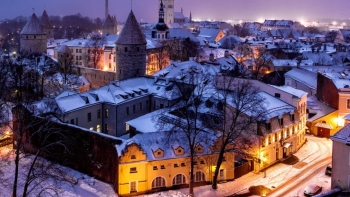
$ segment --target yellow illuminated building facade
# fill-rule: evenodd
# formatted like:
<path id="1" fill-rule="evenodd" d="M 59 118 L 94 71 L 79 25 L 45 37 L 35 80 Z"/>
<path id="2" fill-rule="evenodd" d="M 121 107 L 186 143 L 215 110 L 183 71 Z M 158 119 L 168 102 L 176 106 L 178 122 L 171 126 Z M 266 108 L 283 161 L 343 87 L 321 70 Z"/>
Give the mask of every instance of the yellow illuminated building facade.
<path id="1" fill-rule="evenodd" d="M 143 143 L 141 144 L 133 142 L 123 147 L 120 151 L 121 154 L 119 158 L 118 193 L 121 196 L 131 196 L 144 193 L 188 187 L 190 180 L 190 161 L 188 151 L 181 144 L 176 142 L 168 146 L 162 147 L 156 143 Z M 217 154 L 211 153 L 214 146 L 209 147 L 204 145 L 199 144 L 195 147 L 196 157 L 194 164 L 194 176 L 195 186 L 207 184 L 211 182 L 213 177 L 217 160 Z M 224 161 L 221 166 L 218 177 L 219 181 L 234 180 L 234 155 L 231 151 L 224 154 Z M 129 140 L 134 141 L 138 141 L 137 138 L 152 139 L 146 134 L 142 134 L 135 136 L 136 140 L 132 138 Z M 153 136 L 152 142 L 158 141 Z"/>

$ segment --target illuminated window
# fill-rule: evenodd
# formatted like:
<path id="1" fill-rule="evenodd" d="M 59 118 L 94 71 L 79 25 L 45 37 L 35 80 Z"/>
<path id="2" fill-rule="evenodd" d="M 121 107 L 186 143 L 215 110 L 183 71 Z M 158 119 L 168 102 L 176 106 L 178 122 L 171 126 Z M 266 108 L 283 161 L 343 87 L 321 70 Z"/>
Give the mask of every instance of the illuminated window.
<path id="1" fill-rule="evenodd" d="M 109 113 L 108 109 L 105 109 L 105 117 L 108 118 L 109 114 Z"/>
<path id="2" fill-rule="evenodd" d="M 92 127 L 90 127 L 90 130 L 94 130 L 94 128 Z"/>
<path id="3" fill-rule="evenodd" d="M 109 127 L 108 129 L 108 124 L 105 124 L 105 132 L 109 132 L 108 131 Z"/>
<path id="4" fill-rule="evenodd" d="M 132 167 L 131 169 L 130 167 L 130 173 L 137 173 L 137 168 L 136 167 Z"/>
<path id="5" fill-rule="evenodd" d="M 101 130 L 100 125 L 97 125 L 97 132 L 101 132 Z"/>
<path id="6" fill-rule="evenodd" d="M 195 182 L 198 182 L 205 181 L 205 176 L 204 172 L 200 171 L 197 171 L 195 174 Z"/>
<path id="7" fill-rule="evenodd" d="M 186 183 L 186 179 L 184 175 L 182 174 L 177 174 L 173 179 L 172 184 L 174 185 L 185 184 Z"/>
<path id="8" fill-rule="evenodd" d="M 165 179 L 162 177 L 156 177 L 152 182 L 152 188 L 166 187 L 165 186 Z"/>

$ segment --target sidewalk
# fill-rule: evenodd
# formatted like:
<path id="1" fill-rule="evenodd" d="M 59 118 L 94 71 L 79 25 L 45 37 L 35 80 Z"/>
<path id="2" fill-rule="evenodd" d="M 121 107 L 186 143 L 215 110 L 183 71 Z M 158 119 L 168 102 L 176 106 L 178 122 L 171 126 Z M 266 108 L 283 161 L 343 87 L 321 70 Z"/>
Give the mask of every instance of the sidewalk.
<path id="1" fill-rule="evenodd" d="M 195 196 L 198 197 L 212 197 L 237 196 L 241 197 L 246 196 L 255 196 L 253 195 L 261 196 L 266 195 L 273 190 L 284 184 L 290 179 L 302 172 L 304 168 L 311 165 L 315 162 L 331 156 L 332 151 L 332 143 L 331 139 L 319 138 L 307 135 L 308 140 L 300 150 L 291 157 L 281 162 L 279 162 L 268 168 L 263 172 L 258 173 L 260 174 L 249 173 L 233 181 L 219 184 L 217 190 L 211 189 L 211 185 L 207 185 L 194 188 Z M 146 197 L 173 196 L 173 197 L 188 193 L 188 188 L 180 189 L 180 190 L 156 193 L 142 196 Z M 266 172 L 266 178 L 263 177 Z"/>

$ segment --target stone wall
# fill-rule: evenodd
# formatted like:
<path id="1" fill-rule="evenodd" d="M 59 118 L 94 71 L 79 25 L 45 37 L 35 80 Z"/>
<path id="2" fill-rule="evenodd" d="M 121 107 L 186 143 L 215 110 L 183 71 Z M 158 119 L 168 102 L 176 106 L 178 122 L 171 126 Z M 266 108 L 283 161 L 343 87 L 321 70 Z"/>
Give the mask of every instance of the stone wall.
<path id="1" fill-rule="evenodd" d="M 121 144 L 121 140 L 117 138 L 67 124 L 52 122 L 48 124 L 48 120 L 42 119 L 36 117 L 30 116 L 23 123 L 26 125 L 25 136 L 33 136 L 29 139 L 23 138 L 24 144 L 28 143 L 28 145 L 24 146 L 27 151 L 35 153 L 40 144 L 40 140 L 38 135 L 31 135 L 35 132 L 49 132 L 53 130 L 60 133 L 59 135 L 56 133 L 49 135 L 49 138 L 45 138 L 45 140 L 51 142 L 51 151 L 46 155 L 44 150 L 42 156 L 50 160 L 55 161 L 61 164 L 87 174 L 101 180 L 115 185 L 118 181 L 118 154 L 116 149 L 116 145 Z M 43 125 L 50 125 L 50 128 L 45 128 L 47 131 L 41 130 Z M 18 123 L 15 119 L 14 124 L 14 132 L 18 127 Z M 68 149 L 69 151 L 61 147 L 64 142 L 64 147 Z M 53 143 L 59 140 L 62 143 Z M 34 121 L 40 124 L 33 124 Z M 13 142 L 17 142 L 15 138 Z"/>
<path id="2" fill-rule="evenodd" d="M 78 74 L 84 77 L 90 82 L 91 88 L 98 88 L 102 86 L 104 86 L 110 83 L 110 81 L 115 80 L 116 78 L 116 72 L 104 71 L 97 69 L 82 67 L 77 67 L 78 69 Z"/>
<path id="3" fill-rule="evenodd" d="M 144 45 L 124 45 L 118 44 L 116 47 L 116 66 L 117 64 L 116 72 L 117 80 L 123 80 L 136 77 L 143 76 L 146 74 L 146 46 Z"/>
<path id="4" fill-rule="evenodd" d="M 45 35 L 21 35 L 20 41 L 20 45 L 21 51 L 25 52 L 34 53 L 47 53 L 47 36 Z"/>

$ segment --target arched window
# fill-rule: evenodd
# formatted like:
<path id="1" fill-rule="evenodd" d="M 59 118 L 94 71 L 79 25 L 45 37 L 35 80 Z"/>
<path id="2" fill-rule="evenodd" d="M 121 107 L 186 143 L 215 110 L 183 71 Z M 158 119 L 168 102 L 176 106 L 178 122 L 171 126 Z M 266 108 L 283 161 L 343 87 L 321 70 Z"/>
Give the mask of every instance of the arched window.
<path id="1" fill-rule="evenodd" d="M 205 176 L 204 172 L 200 171 L 197 171 L 195 174 L 195 182 L 198 182 L 205 181 Z"/>
<path id="2" fill-rule="evenodd" d="M 165 179 L 162 177 L 156 177 L 152 182 L 152 188 L 166 187 L 165 186 Z"/>
<path id="3" fill-rule="evenodd" d="M 177 174 L 173 179 L 172 184 L 175 185 L 185 184 L 186 183 L 186 179 L 184 175 L 182 174 Z"/>

